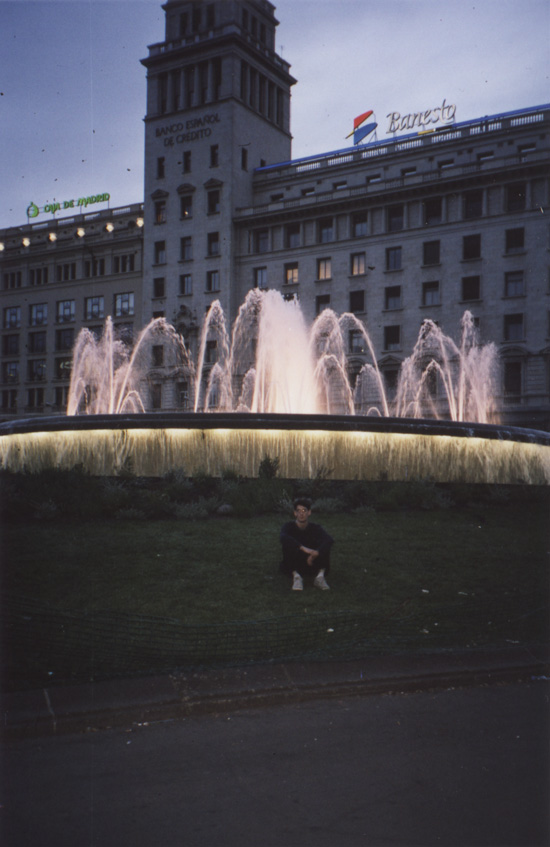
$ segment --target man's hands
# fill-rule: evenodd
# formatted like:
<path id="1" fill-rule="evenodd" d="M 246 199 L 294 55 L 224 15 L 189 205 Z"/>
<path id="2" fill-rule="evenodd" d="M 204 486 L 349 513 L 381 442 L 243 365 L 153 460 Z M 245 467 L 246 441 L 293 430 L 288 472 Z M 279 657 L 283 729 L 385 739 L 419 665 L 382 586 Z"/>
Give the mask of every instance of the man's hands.
<path id="1" fill-rule="evenodd" d="M 315 560 L 319 555 L 318 551 L 301 545 L 300 550 L 305 553 L 307 557 L 306 561 L 308 566 L 312 566 Z"/>

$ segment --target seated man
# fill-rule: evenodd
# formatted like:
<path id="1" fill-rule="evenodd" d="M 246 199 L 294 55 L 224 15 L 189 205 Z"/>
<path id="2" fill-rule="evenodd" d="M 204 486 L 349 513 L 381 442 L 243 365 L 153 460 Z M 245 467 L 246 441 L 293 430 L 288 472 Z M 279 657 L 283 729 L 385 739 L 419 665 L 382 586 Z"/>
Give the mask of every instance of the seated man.
<path id="1" fill-rule="evenodd" d="M 311 501 L 307 498 L 298 498 L 293 502 L 295 521 L 286 522 L 281 529 L 280 538 L 282 546 L 283 558 L 281 565 L 282 572 L 293 577 L 292 590 L 303 590 L 303 578 L 310 575 L 314 577 L 313 585 L 323 590 L 329 589 L 325 576 L 330 570 L 330 548 L 334 542 L 332 537 L 318 524 L 308 522 L 311 515 Z"/>

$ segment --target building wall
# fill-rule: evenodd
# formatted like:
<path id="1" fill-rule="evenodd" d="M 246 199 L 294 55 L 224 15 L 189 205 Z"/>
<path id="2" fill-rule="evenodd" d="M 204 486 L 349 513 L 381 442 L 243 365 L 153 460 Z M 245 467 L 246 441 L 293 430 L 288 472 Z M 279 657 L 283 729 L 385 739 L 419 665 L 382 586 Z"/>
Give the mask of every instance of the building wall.
<path id="1" fill-rule="evenodd" d="M 32 414 L 65 412 L 67 403 L 72 347 L 82 327 L 101 336 L 106 316 L 111 316 L 116 328 L 127 338 L 142 326 L 141 300 L 142 262 L 142 204 L 136 205 L 13 227 L 0 232 L 0 270 L 2 314 L 1 334 L 0 413 L 3 418 Z"/>

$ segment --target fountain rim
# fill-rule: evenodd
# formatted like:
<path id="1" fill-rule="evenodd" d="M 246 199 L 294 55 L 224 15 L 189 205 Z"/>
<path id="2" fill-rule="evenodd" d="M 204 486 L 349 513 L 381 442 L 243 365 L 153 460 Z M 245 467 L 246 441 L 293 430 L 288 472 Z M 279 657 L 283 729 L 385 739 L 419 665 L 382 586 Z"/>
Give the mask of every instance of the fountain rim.
<path id="1" fill-rule="evenodd" d="M 215 429 L 249 430 L 325 431 L 445 436 L 519 442 L 550 446 L 550 433 L 540 430 L 506 425 L 419 418 L 397 418 L 374 416 L 230 412 L 213 412 L 145 413 L 66 416 L 65 415 L 25 418 L 0 422 L 0 436 L 33 433 L 71 431 L 152 429 L 210 430 Z"/>

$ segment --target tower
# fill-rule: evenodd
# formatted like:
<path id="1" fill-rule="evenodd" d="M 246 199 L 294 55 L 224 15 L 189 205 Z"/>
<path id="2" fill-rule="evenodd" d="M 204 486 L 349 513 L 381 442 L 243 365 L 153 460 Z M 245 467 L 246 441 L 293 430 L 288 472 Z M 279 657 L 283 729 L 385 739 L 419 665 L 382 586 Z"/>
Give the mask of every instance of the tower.
<path id="1" fill-rule="evenodd" d="M 289 73 L 289 65 L 276 54 L 274 6 L 267 0 L 168 0 L 163 7 L 166 17 L 164 42 L 150 46 L 148 58 L 141 61 L 147 70 L 147 111 L 145 122 L 144 218 L 145 222 L 143 305 L 143 320 L 162 315 L 183 333 L 187 345 L 193 348 L 204 313 L 215 299 L 220 301 L 228 320 L 234 320 L 239 304 L 233 280 L 237 247 L 234 236 L 233 217 L 235 209 L 252 204 L 252 171 L 263 164 L 290 159 L 290 87 L 295 81 Z"/>

